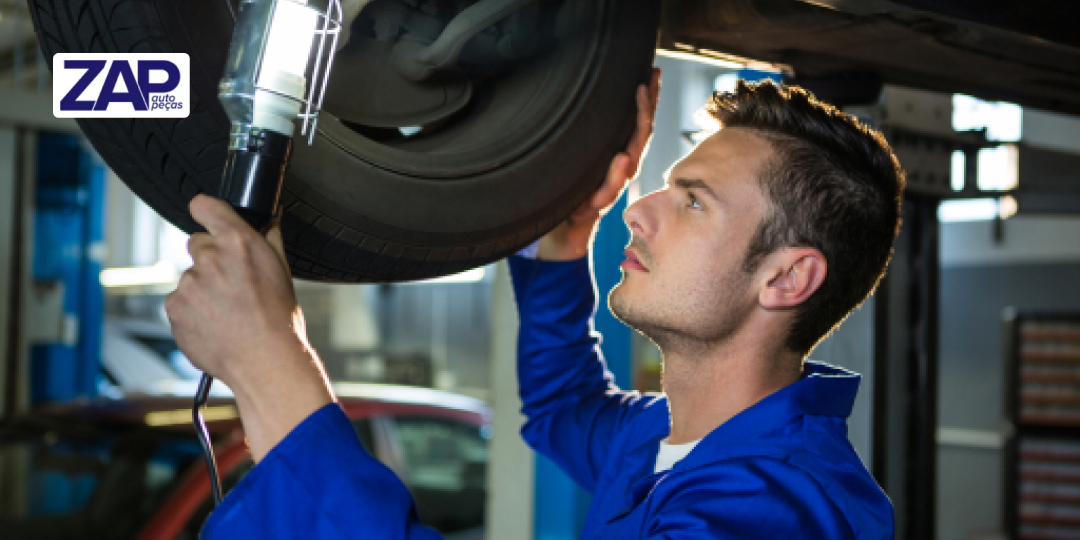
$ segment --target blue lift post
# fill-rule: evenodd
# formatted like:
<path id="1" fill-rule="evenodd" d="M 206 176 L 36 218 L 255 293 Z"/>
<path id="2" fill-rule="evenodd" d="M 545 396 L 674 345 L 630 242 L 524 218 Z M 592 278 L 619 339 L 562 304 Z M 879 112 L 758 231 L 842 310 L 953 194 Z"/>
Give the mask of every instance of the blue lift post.
<path id="1" fill-rule="evenodd" d="M 749 83 L 758 82 L 765 80 L 772 80 L 778 84 L 783 83 L 783 73 L 749 69 L 742 69 L 737 71 L 737 77 Z"/>
<path id="2" fill-rule="evenodd" d="M 100 249 L 104 236 L 105 167 L 80 144 L 80 139 L 73 135 L 43 132 L 38 137 L 37 182 L 35 191 L 33 277 L 36 282 L 61 282 L 64 286 L 63 310 L 65 318 L 72 322 L 73 330 L 62 342 L 33 345 L 31 352 L 31 399 L 34 404 L 97 395 L 105 295 L 99 280 L 101 270 Z"/>
<path id="3" fill-rule="evenodd" d="M 592 265 L 598 293 L 599 306 L 595 318 L 595 328 L 602 336 L 601 348 L 609 369 L 614 374 L 618 387 L 625 389 L 631 389 L 631 330 L 612 315 L 607 305 L 607 294 L 621 279 L 620 263 L 624 260 L 624 250 L 630 239 L 629 231 L 623 221 L 623 213 L 627 207 L 627 195 L 625 191 L 616 204 L 602 219 L 592 251 Z M 568 540 L 580 538 L 591 499 L 590 494 L 581 488 L 552 462 L 537 454 L 535 468 L 535 515 L 534 540 Z"/>
<path id="4" fill-rule="evenodd" d="M 34 344 L 30 352 L 31 401 L 35 404 L 96 395 L 99 372 L 104 296 L 99 280 L 101 265 L 99 253 L 103 240 L 105 184 L 105 167 L 80 145 L 80 139 L 72 135 L 42 132 L 38 136 L 37 182 L 35 190 L 33 257 L 32 275 L 35 282 L 61 282 L 65 288 L 61 309 L 70 329 L 59 342 Z M 71 475 L 53 470 L 34 470 L 29 477 L 29 513 L 34 516 L 46 516 L 64 513 L 85 506 L 94 490 L 95 478 L 90 474 Z"/>

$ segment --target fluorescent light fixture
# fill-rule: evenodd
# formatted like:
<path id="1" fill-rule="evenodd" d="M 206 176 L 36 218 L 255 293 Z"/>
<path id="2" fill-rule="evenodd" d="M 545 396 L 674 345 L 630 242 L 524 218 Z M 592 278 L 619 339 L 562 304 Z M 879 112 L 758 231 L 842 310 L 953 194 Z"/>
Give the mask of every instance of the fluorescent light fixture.
<path id="1" fill-rule="evenodd" d="M 950 180 L 951 186 L 954 191 L 962 191 L 965 185 L 966 171 L 966 157 L 963 151 L 953 151 L 951 158 L 951 171 Z"/>
<path id="2" fill-rule="evenodd" d="M 961 94 L 954 94 L 953 101 L 953 128 L 958 131 L 987 129 L 987 138 L 994 141 L 1015 142 L 1020 140 L 1022 132 L 1022 108 L 1015 104 L 1003 102 L 988 102 L 969 96 Z"/>
<path id="3" fill-rule="evenodd" d="M 484 278 L 486 271 L 485 267 L 480 267 L 455 274 L 423 280 L 404 282 L 408 284 L 435 284 L 458 283 L 475 283 L 480 281 Z"/>
<path id="4" fill-rule="evenodd" d="M 662 49 L 657 49 L 656 54 L 663 57 L 706 64 L 716 67 L 732 69 L 740 69 L 746 66 L 745 64 L 733 60 L 711 56 L 704 56 L 687 52 L 674 51 Z"/>
<path id="5" fill-rule="evenodd" d="M 992 198 L 962 199 L 945 201 L 940 204 L 938 210 L 939 222 L 946 223 L 981 221 L 989 221 L 997 218 L 1006 219 L 1015 215 L 1018 209 L 1018 202 L 1012 196 L 1005 196 L 1000 199 Z"/>
<path id="6" fill-rule="evenodd" d="M 157 285 L 173 285 L 179 280 L 179 273 L 174 265 L 165 261 L 160 261 L 153 266 L 109 268 L 102 270 L 99 277 L 100 283 L 105 287 L 127 287 Z"/>
<path id="7" fill-rule="evenodd" d="M 938 212 L 939 221 L 943 223 L 993 220 L 998 214 L 998 204 L 996 199 L 988 198 L 979 199 L 964 199 L 944 201 L 939 205 Z"/>
<path id="8" fill-rule="evenodd" d="M 1019 173 L 1018 168 L 1019 164 L 1018 147 L 1014 144 L 1008 144 L 995 147 L 983 148 L 978 151 L 978 186 L 981 191 L 1007 191 L 1015 189 L 1018 185 L 1019 179 Z"/>
<path id="9" fill-rule="evenodd" d="M 738 80 L 738 75 L 735 73 L 727 73 L 717 76 L 714 82 L 714 90 L 720 92 L 732 92 L 736 89 L 736 85 Z"/>

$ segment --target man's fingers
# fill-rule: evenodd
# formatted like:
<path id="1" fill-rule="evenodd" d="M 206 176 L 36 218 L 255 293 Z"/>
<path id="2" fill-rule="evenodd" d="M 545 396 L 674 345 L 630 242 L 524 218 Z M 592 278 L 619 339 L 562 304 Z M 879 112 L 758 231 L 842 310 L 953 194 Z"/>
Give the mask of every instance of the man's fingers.
<path id="1" fill-rule="evenodd" d="M 624 153 L 619 153 L 613 158 L 612 163 L 609 169 L 608 175 L 600 189 L 594 194 L 590 201 L 590 206 L 593 210 L 598 212 L 612 205 L 618 198 L 630 177 L 629 173 L 631 166 L 632 157 Z"/>
<path id="2" fill-rule="evenodd" d="M 587 202 L 574 212 L 573 217 L 578 218 L 594 213 L 598 214 L 616 201 L 629 180 L 636 174 L 643 154 L 652 134 L 659 93 L 661 69 L 654 66 L 648 87 L 642 84 L 637 88 L 635 96 L 637 112 L 635 120 L 635 129 L 625 151 L 616 155 L 613 159 L 605 181 Z"/>
<path id="3" fill-rule="evenodd" d="M 202 253 L 204 252 L 207 247 L 213 243 L 213 239 L 208 233 L 193 233 L 189 238 L 187 244 L 187 251 L 195 263 L 198 263 Z"/>
<path id="4" fill-rule="evenodd" d="M 189 209 L 193 219 L 205 228 L 213 236 L 217 237 L 236 230 L 252 230 L 250 226 L 243 220 L 227 202 L 204 194 L 199 194 L 189 203 Z"/>
<path id="5" fill-rule="evenodd" d="M 643 85 L 638 87 L 635 95 L 636 101 L 637 112 L 634 131 L 631 140 L 628 145 L 627 152 L 632 156 L 636 156 L 640 157 L 648 140 L 651 135 L 653 128 L 653 124 L 652 105 L 649 101 L 648 89 Z"/>
<path id="6" fill-rule="evenodd" d="M 638 87 L 635 97 L 637 110 L 635 129 L 626 151 L 632 158 L 629 171 L 629 176 L 634 176 L 637 172 L 637 168 L 653 133 L 659 94 L 660 82 L 660 69 L 654 67 L 649 86 L 642 85 Z"/>
<path id="7" fill-rule="evenodd" d="M 636 174 L 643 154 L 652 134 L 659 93 L 660 79 L 660 68 L 654 68 L 648 85 L 639 86 L 635 95 L 636 106 L 635 129 L 625 151 L 616 154 L 613 158 L 606 177 L 603 183 L 592 196 L 573 212 L 569 218 L 555 229 L 552 234 L 584 226 L 592 227 L 599 216 L 614 204 L 632 177 Z"/>
<path id="8" fill-rule="evenodd" d="M 280 260 L 287 274 L 291 275 L 283 243 L 283 239 L 280 228 L 280 220 L 275 220 L 271 225 L 266 234 L 266 238 L 269 243 Z"/>
<path id="9" fill-rule="evenodd" d="M 649 90 L 652 106 L 653 116 L 655 116 L 658 104 L 658 100 L 660 91 L 662 74 L 662 69 L 658 67 L 653 67 L 650 81 Z"/>
<path id="10" fill-rule="evenodd" d="M 191 283 L 195 278 L 193 269 L 189 269 L 180 275 L 176 289 L 166 296 L 164 303 L 165 313 L 171 324 L 177 322 L 179 317 L 188 313 L 185 307 L 187 295 L 190 295 L 195 286 Z"/>

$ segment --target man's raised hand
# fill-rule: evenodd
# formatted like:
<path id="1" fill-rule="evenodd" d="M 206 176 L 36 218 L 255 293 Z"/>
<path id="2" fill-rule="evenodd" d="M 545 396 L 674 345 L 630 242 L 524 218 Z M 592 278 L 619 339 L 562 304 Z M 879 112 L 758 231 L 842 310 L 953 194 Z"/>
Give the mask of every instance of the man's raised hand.
<path id="1" fill-rule="evenodd" d="M 562 223 L 542 238 L 538 246 L 537 258 L 545 260 L 571 260 L 584 257 L 587 253 L 599 219 L 616 201 L 630 179 L 636 175 L 652 135 L 660 87 L 660 68 L 653 68 L 650 84 L 639 86 L 636 93 L 637 112 L 635 129 L 627 148 L 614 156 L 605 179 L 600 188 Z"/>

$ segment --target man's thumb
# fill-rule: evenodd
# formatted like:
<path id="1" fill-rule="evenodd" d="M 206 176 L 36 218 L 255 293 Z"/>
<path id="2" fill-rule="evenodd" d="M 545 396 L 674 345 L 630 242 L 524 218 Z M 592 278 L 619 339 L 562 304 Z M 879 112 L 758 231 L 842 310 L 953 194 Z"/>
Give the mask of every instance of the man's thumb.
<path id="1" fill-rule="evenodd" d="M 280 226 L 280 220 L 275 220 L 266 232 L 266 238 L 284 266 L 287 273 L 291 274 L 285 252 Z"/>

